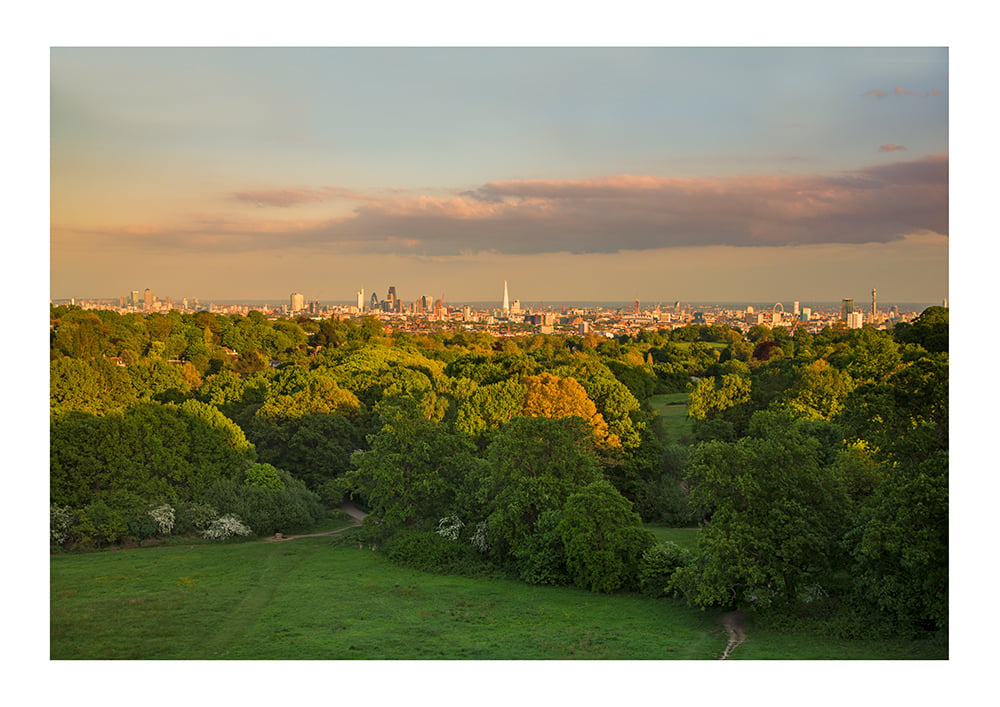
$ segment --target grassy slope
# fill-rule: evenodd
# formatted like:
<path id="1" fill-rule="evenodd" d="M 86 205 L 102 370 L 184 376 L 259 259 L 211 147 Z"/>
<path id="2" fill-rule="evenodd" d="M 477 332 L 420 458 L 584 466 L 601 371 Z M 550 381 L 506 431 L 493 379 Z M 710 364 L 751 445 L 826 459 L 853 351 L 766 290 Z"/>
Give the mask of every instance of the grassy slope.
<path id="1" fill-rule="evenodd" d="M 51 564 L 51 658 L 64 659 L 715 659 L 727 643 L 713 613 L 689 609 L 682 602 L 629 595 L 602 596 L 572 588 L 534 587 L 512 581 L 431 575 L 396 566 L 369 550 L 335 543 L 330 538 L 310 538 L 281 543 L 180 546 L 52 557 Z M 914 644 L 833 643 L 806 636 L 752 635 L 731 658 L 828 658 L 935 657 Z"/>
<path id="2" fill-rule="evenodd" d="M 687 416 L 687 407 L 688 393 L 677 393 L 675 394 L 662 394 L 653 396 L 648 399 L 648 403 L 653 411 L 657 413 L 664 442 L 678 442 L 684 437 L 691 433 L 691 422 Z"/>
<path id="3" fill-rule="evenodd" d="M 312 538 L 280 543 L 158 548 L 54 557 L 51 562 L 51 658 L 306 659 L 583 658 L 714 658 L 726 644 L 711 614 L 692 612 L 674 601 L 652 601 L 636 596 L 600 596 L 572 588 L 533 587 L 512 581 L 430 575 L 396 566 L 367 549 L 334 545 L 329 538 Z"/>

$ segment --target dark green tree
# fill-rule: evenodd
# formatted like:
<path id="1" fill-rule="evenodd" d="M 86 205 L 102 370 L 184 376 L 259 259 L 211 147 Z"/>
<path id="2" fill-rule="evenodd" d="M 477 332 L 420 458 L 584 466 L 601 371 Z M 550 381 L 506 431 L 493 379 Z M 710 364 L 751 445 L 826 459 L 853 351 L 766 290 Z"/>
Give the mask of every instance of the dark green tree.
<path id="1" fill-rule="evenodd" d="M 656 542 L 652 534 L 643 529 L 639 515 L 633 511 L 631 502 L 626 499 L 607 481 L 602 479 L 591 483 L 569 496 L 562 510 L 559 528 L 565 550 L 567 567 L 574 584 L 591 591 L 608 593 L 621 589 L 634 589 L 638 587 L 639 566 L 642 553 Z"/>
<path id="2" fill-rule="evenodd" d="M 757 412 L 751 420 L 750 435 L 733 443 L 715 441 L 702 443 L 693 450 L 688 475 L 693 503 L 707 512 L 710 520 L 699 535 L 699 549 L 706 559 L 677 571 L 686 596 L 695 604 L 760 606 L 793 603 L 806 585 L 828 583 L 832 570 L 844 564 L 839 542 L 847 526 L 848 498 L 833 476 L 820 465 L 820 442 L 802 433 L 788 412 Z"/>
<path id="3" fill-rule="evenodd" d="M 503 427 L 487 449 L 489 473 L 479 491 L 488 513 L 489 537 L 494 557 L 502 561 L 523 561 L 531 555 L 531 540 L 540 516 L 547 511 L 559 511 L 569 496 L 586 485 L 601 479 L 591 428 L 580 418 L 515 417 Z"/>

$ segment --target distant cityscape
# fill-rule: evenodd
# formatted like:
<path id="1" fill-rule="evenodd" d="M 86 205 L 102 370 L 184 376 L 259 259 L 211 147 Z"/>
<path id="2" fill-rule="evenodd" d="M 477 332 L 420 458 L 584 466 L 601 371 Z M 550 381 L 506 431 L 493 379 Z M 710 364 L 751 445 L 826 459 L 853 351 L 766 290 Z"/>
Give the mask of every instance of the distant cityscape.
<path id="1" fill-rule="evenodd" d="M 246 315 L 255 310 L 267 318 L 351 319 L 372 316 L 382 321 L 387 331 L 427 332 L 445 329 L 482 331 L 496 335 L 562 334 L 606 336 L 633 335 L 645 330 L 668 330 L 690 325 L 725 325 L 744 332 L 754 326 L 804 328 L 813 333 L 842 321 L 851 329 L 867 326 L 884 329 L 917 317 L 930 303 L 879 303 L 877 289 L 871 291 L 871 301 L 859 306 L 852 297 L 836 302 L 800 302 L 764 304 L 665 302 L 575 302 L 528 305 L 510 297 L 508 286 L 504 281 L 502 297 L 493 302 L 449 303 L 427 294 L 406 301 L 389 285 L 384 298 L 360 289 L 351 300 L 331 301 L 307 300 L 303 293 L 290 293 L 287 302 L 271 304 L 263 301 L 201 301 L 197 298 L 160 298 L 148 288 L 112 299 L 53 299 L 50 304 L 127 313 L 205 312 Z M 939 303 L 947 308 L 947 299 Z"/>

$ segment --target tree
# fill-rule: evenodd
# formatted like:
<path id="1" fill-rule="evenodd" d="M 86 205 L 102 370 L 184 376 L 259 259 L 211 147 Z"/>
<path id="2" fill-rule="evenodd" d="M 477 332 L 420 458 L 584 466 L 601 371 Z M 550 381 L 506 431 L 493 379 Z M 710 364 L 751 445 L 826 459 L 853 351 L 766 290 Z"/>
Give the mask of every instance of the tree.
<path id="1" fill-rule="evenodd" d="M 567 567 L 575 585 L 596 592 L 611 592 L 624 588 L 634 588 L 638 585 L 639 564 L 643 552 L 655 542 L 652 534 L 643 529 L 641 519 L 632 509 L 632 504 L 619 493 L 608 481 L 602 479 L 591 483 L 569 496 L 563 508 L 558 527 L 565 549 Z"/>
<path id="2" fill-rule="evenodd" d="M 884 383 L 862 385 L 850 395 L 839 418 L 850 441 L 863 446 L 882 469 L 870 494 L 863 498 L 856 522 L 849 537 L 855 562 L 853 573 L 858 601 L 886 612 L 905 626 L 924 628 L 945 628 L 948 620 L 948 357 L 945 352 L 925 356 L 891 375 Z"/>
<path id="3" fill-rule="evenodd" d="M 78 508 L 120 491 L 151 502 L 200 500 L 210 485 L 220 478 L 238 478 L 246 468 L 256 460 L 255 450 L 237 426 L 212 407 L 193 399 L 180 404 L 138 403 L 122 411 L 114 411 L 101 418 L 87 414 L 56 411 L 52 416 L 50 432 L 50 491 L 53 502 Z"/>
<path id="4" fill-rule="evenodd" d="M 798 417 L 808 419 L 831 420 L 843 409 L 843 402 L 854 386 L 853 380 L 848 374 L 840 372 L 822 358 L 805 367 L 799 379 L 783 396 L 785 403 Z"/>
<path id="5" fill-rule="evenodd" d="M 949 313 L 946 307 L 935 306 L 928 308 L 910 324 L 904 323 L 897 324 L 894 331 L 894 335 L 899 342 L 917 344 L 932 353 L 948 352 L 949 348 Z"/>
<path id="6" fill-rule="evenodd" d="M 370 437 L 370 450 L 356 452 L 352 458 L 354 469 L 344 476 L 347 486 L 366 500 L 373 514 L 391 526 L 434 528 L 441 518 L 453 514 L 467 517 L 467 484 L 476 482 L 478 463 L 471 442 L 463 436 L 450 433 L 443 426 L 396 408 L 396 414 L 389 419 L 378 433 Z"/>
<path id="7" fill-rule="evenodd" d="M 130 377 L 124 368 L 102 358 L 89 360 L 60 357 L 50 361 L 50 404 L 52 408 L 62 408 L 104 414 L 112 410 L 122 409 L 137 401 L 137 396 Z"/>
<path id="8" fill-rule="evenodd" d="M 462 432 L 473 437 L 479 437 L 490 431 L 495 431 L 523 410 L 526 388 L 516 380 L 512 379 L 481 386 L 472 392 L 468 398 L 458 409 L 455 425 Z"/>
<path id="9" fill-rule="evenodd" d="M 688 408 L 688 415 L 697 420 L 702 420 L 710 417 L 714 417 L 731 408 L 747 403 L 750 399 L 751 383 L 748 378 L 735 374 L 726 374 L 719 378 L 702 379 L 696 384 L 689 397 Z"/>
<path id="10" fill-rule="evenodd" d="M 503 427 L 487 448 L 488 476 L 478 491 L 488 514 L 489 535 L 494 555 L 501 560 L 512 558 L 516 560 L 530 557 L 530 542 L 542 513 L 560 510 L 568 497 L 586 485 L 600 479 L 601 475 L 590 429 L 581 418 L 515 417 Z"/>
<path id="11" fill-rule="evenodd" d="M 800 431 L 788 411 L 760 411 L 751 420 L 751 435 L 732 443 L 713 441 L 702 443 L 693 449 L 688 475 L 692 503 L 706 510 L 709 520 L 698 537 L 704 560 L 677 571 L 687 597 L 699 605 L 732 604 L 751 606 L 793 602 L 805 584 L 826 582 L 832 569 L 841 564 L 839 541 L 846 527 L 848 499 L 831 474 L 820 466 L 820 444 Z"/>
<path id="12" fill-rule="evenodd" d="M 830 363 L 844 371 L 857 381 L 882 381 L 891 374 L 900 366 L 902 359 L 899 346 L 891 336 L 883 332 L 877 331 L 868 326 L 860 329 L 851 330 L 844 338 L 842 349 L 830 356 Z"/>
<path id="13" fill-rule="evenodd" d="M 608 426 L 602 415 L 598 412 L 595 404 L 588 396 L 585 389 L 573 378 L 563 378 L 547 373 L 543 373 L 537 376 L 528 376 L 521 378 L 525 389 L 525 397 L 521 414 L 525 416 L 554 418 L 573 416 L 580 417 L 592 428 L 593 434 L 598 443 L 610 447 L 621 447 L 621 439 L 616 435 L 609 432 Z"/>

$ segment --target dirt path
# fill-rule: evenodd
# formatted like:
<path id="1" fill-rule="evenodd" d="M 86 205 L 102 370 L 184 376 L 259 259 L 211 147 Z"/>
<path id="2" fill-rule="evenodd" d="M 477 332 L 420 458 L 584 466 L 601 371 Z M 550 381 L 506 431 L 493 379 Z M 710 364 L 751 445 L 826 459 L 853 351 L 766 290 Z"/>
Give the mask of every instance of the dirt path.
<path id="1" fill-rule="evenodd" d="M 352 525 L 331 531 L 321 533 L 275 537 L 267 538 L 267 542 L 278 542 L 307 537 L 317 537 L 328 536 L 340 533 L 351 528 L 359 526 L 364 518 L 368 515 L 349 502 L 344 502 L 337 507 L 351 517 L 353 521 Z"/>
<path id="2" fill-rule="evenodd" d="M 728 643 L 720 659 L 723 660 L 727 658 L 734 649 L 740 645 L 746 640 L 745 623 L 746 615 L 738 611 L 724 613 L 719 619 L 727 633 L 728 637 Z"/>

